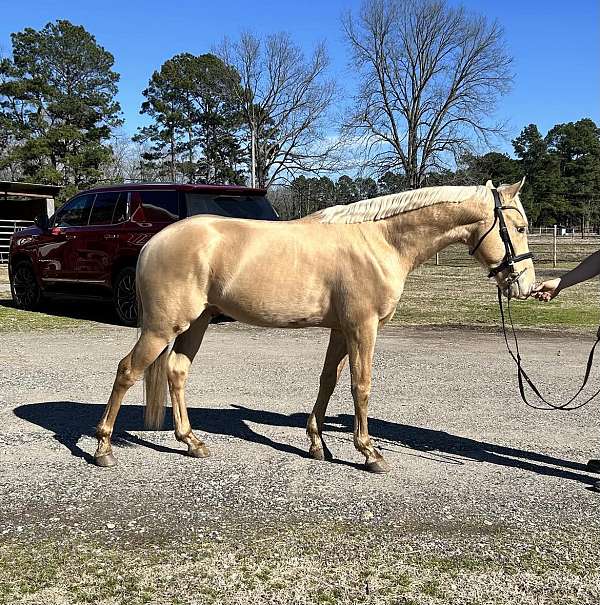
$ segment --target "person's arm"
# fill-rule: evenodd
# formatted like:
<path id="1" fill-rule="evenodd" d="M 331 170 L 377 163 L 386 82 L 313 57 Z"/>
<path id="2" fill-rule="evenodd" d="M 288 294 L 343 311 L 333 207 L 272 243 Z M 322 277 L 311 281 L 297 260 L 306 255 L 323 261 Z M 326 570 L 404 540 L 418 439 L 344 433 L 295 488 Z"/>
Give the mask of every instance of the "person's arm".
<path id="1" fill-rule="evenodd" d="M 592 278 L 600 274 L 600 249 L 582 261 L 577 267 L 566 273 L 562 277 L 546 281 L 534 288 L 533 292 L 533 296 L 539 300 L 548 301 L 556 297 L 562 290 Z"/>

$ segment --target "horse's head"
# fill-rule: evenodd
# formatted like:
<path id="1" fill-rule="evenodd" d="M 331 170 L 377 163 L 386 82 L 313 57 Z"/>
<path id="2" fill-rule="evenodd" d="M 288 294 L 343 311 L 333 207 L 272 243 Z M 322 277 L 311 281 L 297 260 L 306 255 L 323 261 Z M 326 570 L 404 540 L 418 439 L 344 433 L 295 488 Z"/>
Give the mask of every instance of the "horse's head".
<path id="1" fill-rule="evenodd" d="M 528 222 L 519 195 L 525 179 L 512 185 L 503 185 L 495 189 L 491 181 L 486 182 L 486 186 L 490 193 L 486 204 L 489 209 L 484 219 L 478 222 L 469 242 L 471 248 L 470 253 L 490 270 L 489 277 L 494 277 L 503 294 L 510 298 L 524 299 L 530 295 L 535 283 L 535 275 L 532 257 L 528 247 L 527 234 Z"/>

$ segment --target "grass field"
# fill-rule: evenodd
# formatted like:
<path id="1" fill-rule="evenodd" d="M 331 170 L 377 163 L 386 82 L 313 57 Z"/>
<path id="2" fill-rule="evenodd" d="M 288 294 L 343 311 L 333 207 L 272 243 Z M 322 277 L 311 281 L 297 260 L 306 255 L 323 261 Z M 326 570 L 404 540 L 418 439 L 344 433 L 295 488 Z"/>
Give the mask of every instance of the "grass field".
<path id="1" fill-rule="evenodd" d="M 582 534 L 575 540 L 569 534 L 538 535 L 532 544 L 530 536 L 516 535 L 504 528 L 462 525 L 450 531 L 442 526 L 436 536 L 433 527 L 380 527 L 361 522 L 350 525 L 318 522 L 314 524 L 281 524 L 277 527 L 260 526 L 261 532 L 250 529 L 242 536 L 219 532 L 219 540 L 190 538 L 183 547 L 147 538 L 142 544 L 112 545 L 82 541 L 61 543 L 41 542 L 30 548 L 14 543 L 0 546 L 0 605 L 56 603 L 73 604 L 250 605 L 254 603 L 310 605 L 450 605 L 454 604 L 477 605 L 569 605 L 593 603 L 598 585 L 598 537 Z M 446 550 L 440 554 L 440 543 Z"/>
<path id="2" fill-rule="evenodd" d="M 497 291 L 494 283 L 486 279 L 484 270 L 479 267 L 432 266 L 428 265 L 416 271 L 409 278 L 394 321 L 399 324 L 415 325 L 497 327 L 500 319 L 497 301 Z M 533 299 L 513 302 L 511 307 L 515 325 L 530 328 L 581 330 L 595 329 L 600 321 L 598 280 L 592 280 L 565 291 L 551 303 L 541 303 Z M 564 270 L 540 269 L 536 275 L 539 281 L 560 275 Z"/>

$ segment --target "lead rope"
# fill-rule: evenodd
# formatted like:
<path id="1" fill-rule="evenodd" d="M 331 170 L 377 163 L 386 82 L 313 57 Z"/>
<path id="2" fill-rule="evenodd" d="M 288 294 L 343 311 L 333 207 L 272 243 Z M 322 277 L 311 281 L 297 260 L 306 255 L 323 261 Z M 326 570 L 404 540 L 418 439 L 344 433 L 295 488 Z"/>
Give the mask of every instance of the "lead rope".
<path id="1" fill-rule="evenodd" d="M 522 399 L 526 405 L 534 409 L 546 411 L 553 410 L 571 411 L 576 410 L 588 404 L 600 394 L 600 388 L 585 401 L 574 405 L 571 405 L 584 389 L 588 381 L 593 363 L 594 355 L 597 346 L 600 341 L 600 337 L 598 337 L 591 350 L 588 358 L 586 370 L 583 383 L 573 397 L 563 404 L 555 404 L 548 401 L 543 397 L 538 389 L 529 377 L 523 367 L 519 349 L 518 341 L 510 309 L 510 297 L 507 303 L 507 310 L 513 338 L 515 345 L 514 353 L 510 346 L 507 331 L 501 290 L 498 288 L 498 300 L 502 324 L 503 334 L 507 350 L 517 366 L 519 390 Z M 526 382 L 543 405 L 538 405 L 529 402 L 526 395 L 524 382 Z"/>

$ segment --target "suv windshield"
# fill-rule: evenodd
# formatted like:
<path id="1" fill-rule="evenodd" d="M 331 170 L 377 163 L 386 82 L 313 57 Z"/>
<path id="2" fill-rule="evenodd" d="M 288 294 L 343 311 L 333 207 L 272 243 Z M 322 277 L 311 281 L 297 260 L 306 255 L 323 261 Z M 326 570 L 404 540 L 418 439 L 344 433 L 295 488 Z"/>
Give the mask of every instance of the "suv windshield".
<path id="1" fill-rule="evenodd" d="M 265 220 L 277 220 L 277 215 L 268 201 L 265 196 L 235 195 L 228 194 L 222 195 L 190 193 L 186 193 L 186 200 L 188 216 L 200 214 L 214 214 L 229 217 L 258 219 Z"/>

